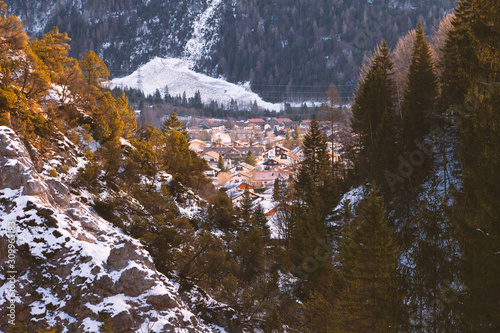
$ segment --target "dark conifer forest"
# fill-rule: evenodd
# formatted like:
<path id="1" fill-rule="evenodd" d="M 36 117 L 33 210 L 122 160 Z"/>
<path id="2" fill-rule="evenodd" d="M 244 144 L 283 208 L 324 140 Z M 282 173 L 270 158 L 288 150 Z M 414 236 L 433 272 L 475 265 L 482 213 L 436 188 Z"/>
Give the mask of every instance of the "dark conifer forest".
<path id="1" fill-rule="evenodd" d="M 72 37 L 70 55 L 79 58 L 89 50 L 95 50 L 108 65 L 112 77 L 126 76 L 155 56 L 166 57 L 190 56 L 185 44 L 193 37 L 192 25 L 199 13 L 216 2 L 215 13 L 208 22 L 213 28 L 204 29 L 203 36 L 211 41 L 200 57 L 195 58 L 196 69 L 214 76 L 222 75 L 231 82 L 250 81 L 253 89 L 270 102 L 282 101 L 321 100 L 326 89 L 332 83 L 336 84 L 345 102 L 351 97 L 357 85 L 359 68 L 370 57 L 375 46 L 385 39 L 391 48 L 395 46 L 399 38 L 418 26 L 418 18 L 422 16 L 425 34 L 433 34 L 443 16 L 451 12 L 455 5 L 455 0 L 328 0 L 266 0 L 224 1 L 130 0 L 37 1 L 36 5 L 26 0 L 7 0 L 11 13 L 19 16 L 24 22 L 30 35 L 40 37 L 55 26 Z"/>

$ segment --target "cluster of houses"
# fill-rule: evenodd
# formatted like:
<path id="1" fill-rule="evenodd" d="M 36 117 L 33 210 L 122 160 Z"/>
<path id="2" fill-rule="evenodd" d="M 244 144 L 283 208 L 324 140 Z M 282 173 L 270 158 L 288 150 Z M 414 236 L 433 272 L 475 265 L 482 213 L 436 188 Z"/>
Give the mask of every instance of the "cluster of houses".
<path id="1" fill-rule="evenodd" d="M 267 215 L 271 216 L 276 209 L 276 205 L 272 201 L 272 191 L 275 182 L 278 178 L 286 182 L 296 173 L 304 157 L 301 146 L 301 133 L 305 134 L 310 124 L 310 120 L 295 122 L 287 118 L 274 118 L 269 120 L 259 119 L 251 119 L 236 122 L 228 120 L 198 119 L 188 119 L 188 132 L 191 139 L 190 148 L 207 161 L 208 168 L 204 171 L 218 189 L 224 190 L 235 206 L 239 205 L 246 190 L 250 194 L 255 203 L 260 203 Z M 330 156 L 335 162 L 339 160 L 339 145 L 334 147 L 330 146 Z M 328 137 L 329 124 L 323 124 Z"/>

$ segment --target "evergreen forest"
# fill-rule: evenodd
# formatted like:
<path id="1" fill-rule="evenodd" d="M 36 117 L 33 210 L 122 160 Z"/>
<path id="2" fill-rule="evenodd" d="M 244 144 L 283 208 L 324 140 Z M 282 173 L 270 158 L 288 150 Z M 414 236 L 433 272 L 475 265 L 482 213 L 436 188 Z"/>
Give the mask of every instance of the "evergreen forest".
<path id="1" fill-rule="evenodd" d="M 214 12 L 201 30 L 205 42 L 201 42 L 202 54 L 193 58 L 195 69 L 215 77 L 222 76 L 232 83 L 250 81 L 253 90 L 266 100 L 273 102 L 314 100 L 321 101 L 324 92 L 332 82 L 336 85 L 344 102 L 348 101 L 357 87 L 359 67 L 371 57 L 373 48 L 385 37 L 390 47 L 395 47 L 398 39 L 417 26 L 418 18 L 422 18 L 425 32 L 430 35 L 436 30 L 443 16 L 451 12 L 456 4 L 454 0 L 282 0 L 221 1 L 135 0 L 90 0 L 38 1 L 35 5 L 29 0 L 7 0 L 11 13 L 20 17 L 25 23 L 30 36 L 40 37 L 55 26 L 72 37 L 70 55 L 79 59 L 89 50 L 95 50 L 107 64 L 112 77 L 126 76 L 156 56 L 178 58 L 191 55 L 186 46 L 194 34 L 193 24 L 208 7 L 214 5 Z"/>

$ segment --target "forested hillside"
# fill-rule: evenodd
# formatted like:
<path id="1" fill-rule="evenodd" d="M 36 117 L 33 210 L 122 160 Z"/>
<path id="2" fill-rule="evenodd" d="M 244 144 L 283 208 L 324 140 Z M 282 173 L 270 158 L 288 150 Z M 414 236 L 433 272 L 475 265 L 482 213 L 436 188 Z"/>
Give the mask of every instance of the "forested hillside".
<path id="1" fill-rule="evenodd" d="M 71 36 L 55 28 L 37 39 L 29 40 L 19 19 L 7 14 L 6 6 L 0 1 L 0 248 L 2 282 L 8 278 L 8 247 L 12 232 L 4 224 L 15 223 L 19 234 L 16 243 L 16 325 L 0 321 L 0 329 L 21 332 L 116 332 L 145 331 L 234 332 L 497 332 L 500 328 L 499 300 L 500 204 L 500 125 L 500 3 L 496 0 L 461 0 L 455 13 L 442 23 L 438 34 L 427 37 L 422 21 L 393 48 L 382 40 L 368 60 L 353 102 L 351 125 L 357 141 L 345 148 L 343 157 L 352 161 L 352 169 L 344 170 L 345 164 L 331 163 L 326 137 L 317 119 L 312 119 L 301 143 L 304 158 L 294 179 L 274 183 L 273 200 L 279 204 L 274 222 L 280 230 L 281 239 L 270 238 L 269 223 L 260 205 L 252 206 L 248 191 L 237 208 L 225 194 L 216 190 L 203 174 L 206 162 L 189 149 L 186 130 L 174 112 L 159 129 L 146 124 L 139 126 L 125 94 L 113 95 L 105 86 L 110 73 L 102 58 L 90 50 L 78 59 L 68 55 Z M 10 288 L 11 282 L 0 285 L 0 314 L 7 319 Z M 402 54 L 410 54 L 405 64 Z"/>
<path id="2" fill-rule="evenodd" d="M 455 0 L 418 1 L 414 0 L 353 0 L 313 1 L 279 0 L 270 2 L 265 0 L 244 1 L 220 0 L 205 1 L 141 0 L 118 1 L 114 0 L 96 1 L 85 0 L 45 1 L 6 1 L 11 11 L 25 21 L 30 35 L 39 37 L 55 26 L 72 37 L 70 55 L 79 58 L 90 49 L 97 50 L 108 66 L 112 77 L 125 76 L 156 56 L 187 57 L 194 61 L 194 68 L 214 76 L 223 75 L 231 82 L 250 81 L 253 89 L 269 101 L 321 100 L 324 92 L 330 83 L 336 83 L 343 98 L 351 97 L 357 84 L 359 68 L 365 58 L 370 56 L 373 49 L 385 37 L 390 47 L 394 47 L 398 38 L 415 28 L 420 17 L 423 21 L 425 32 L 430 35 L 441 20 L 455 5 Z"/>

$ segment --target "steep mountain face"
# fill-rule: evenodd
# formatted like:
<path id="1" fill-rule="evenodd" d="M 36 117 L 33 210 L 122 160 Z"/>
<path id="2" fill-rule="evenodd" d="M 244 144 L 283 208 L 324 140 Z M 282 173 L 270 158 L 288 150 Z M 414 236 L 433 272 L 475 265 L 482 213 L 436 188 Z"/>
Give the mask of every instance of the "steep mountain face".
<path id="1" fill-rule="evenodd" d="M 6 1 L 10 11 L 16 14 L 25 23 L 28 34 L 38 36 L 56 26 L 62 31 L 67 32 L 72 39 L 70 55 L 79 58 L 90 49 L 94 50 L 104 58 L 113 76 L 122 76 L 134 70 L 141 64 L 156 56 L 168 56 L 179 57 L 187 55 L 193 56 L 196 60 L 200 60 L 200 52 L 207 54 L 211 52 L 210 48 L 200 47 L 199 42 L 212 39 L 208 30 L 197 24 L 197 18 L 203 24 L 218 29 L 211 18 L 221 11 L 217 6 L 221 1 L 135 0 L 108 0 L 104 1 L 86 0 L 66 0 L 62 1 L 39 1 L 34 5 L 29 1 Z"/>
<path id="2" fill-rule="evenodd" d="M 51 168 L 47 165 L 40 174 L 36 169 L 28 149 L 12 129 L 2 126 L 0 130 L 0 239 L 0 258 L 7 258 L 12 227 L 17 237 L 13 267 L 1 270 L 0 277 L 2 281 L 15 277 L 17 324 L 21 323 L 28 332 L 34 332 L 44 324 L 59 328 L 64 332 L 98 332 L 104 322 L 113 327 L 113 332 L 212 332 L 211 328 L 199 320 L 188 307 L 179 294 L 178 286 L 156 270 L 150 256 L 139 242 L 125 235 L 91 211 L 85 202 L 85 197 L 68 188 L 61 177 L 49 177 L 45 171 Z M 7 282 L 0 287 L 0 306 L 3 318 L 0 324 L 0 331 L 7 332 L 11 283 Z M 59 144 L 63 156 L 75 166 L 83 162 L 73 144 L 61 134 Z M 8 267 L 5 260 L 1 268 Z M 57 156 L 51 163 L 58 163 Z"/>
<path id="3" fill-rule="evenodd" d="M 444 15 L 454 7 L 455 0 L 365 0 L 334 1 L 318 0 L 311 1 L 279 0 L 271 2 L 263 0 L 242 1 L 234 0 L 179 1 L 175 0 L 117 0 L 95 1 L 91 0 L 37 1 L 35 5 L 29 0 L 8 0 L 9 9 L 25 22 L 30 35 L 39 35 L 56 25 L 73 39 L 71 56 L 79 57 L 90 49 L 98 50 L 108 65 L 113 77 L 125 76 L 154 57 L 184 57 L 191 61 L 193 68 L 213 76 L 222 75 L 232 82 L 250 81 L 253 89 L 269 101 L 312 99 L 322 99 L 327 86 L 332 82 L 339 86 L 342 97 L 350 97 L 357 82 L 359 66 L 384 36 L 392 47 L 399 37 L 415 27 L 419 16 L 424 22 L 424 27 L 429 34 Z"/>

